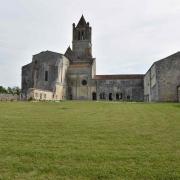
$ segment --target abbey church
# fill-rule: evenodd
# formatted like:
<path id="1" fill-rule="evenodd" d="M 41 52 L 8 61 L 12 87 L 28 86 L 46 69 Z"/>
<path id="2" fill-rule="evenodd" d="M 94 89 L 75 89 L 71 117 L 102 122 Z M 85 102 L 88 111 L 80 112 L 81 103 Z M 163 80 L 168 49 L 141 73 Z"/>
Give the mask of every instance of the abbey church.
<path id="1" fill-rule="evenodd" d="M 77 25 L 73 24 L 72 50 L 69 46 L 64 54 L 50 51 L 45 51 L 33 56 L 31 63 L 22 67 L 22 99 L 26 100 L 30 99 L 39 100 L 93 100 L 126 101 L 152 101 L 161 102 L 170 101 L 175 102 L 180 101 L 180 51 L 164 59 L 155 62 L 145 74 L 131 74 L 123 75 L 119 74 L 115 75 L 96 75 L 96 60 L 92 54 L 92 29 L 90 25 L 83 16 L 82 16 Z"/>

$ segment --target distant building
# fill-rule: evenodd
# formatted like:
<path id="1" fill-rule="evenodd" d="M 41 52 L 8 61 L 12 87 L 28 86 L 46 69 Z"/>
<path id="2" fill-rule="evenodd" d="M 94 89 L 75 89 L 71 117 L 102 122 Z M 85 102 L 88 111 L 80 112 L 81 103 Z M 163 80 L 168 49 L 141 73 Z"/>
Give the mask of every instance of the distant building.
<path id="1" fill-rule="evenodd" d="M 180 52 L 162 60 L 155 62 L 146 74 L 110 75 L 96 75 L 96 60 L 92 55 L 92 44 L 91 42 L 92 30 L 88 22 L 86 22 L 83 15 L 77 25 L 73 24 L 73 35 L 72 50 L 69 46 L 65 54 L 48 51 L 42 52 L 36 55 L 34 55 L 31 63 L 22 67 L 22 95 L 23 99 L 48 100 L 106 100 L 129 101 L 178 101 L 180 98 Z"/>

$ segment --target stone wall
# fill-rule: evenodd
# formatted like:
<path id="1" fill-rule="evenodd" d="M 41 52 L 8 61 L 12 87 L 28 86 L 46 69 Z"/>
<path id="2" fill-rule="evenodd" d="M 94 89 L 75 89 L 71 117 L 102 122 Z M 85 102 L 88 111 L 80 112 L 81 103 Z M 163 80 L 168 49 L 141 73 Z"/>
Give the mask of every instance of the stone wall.
<path id="1" fill-rule="evenodd" d="M 157 64 L 157 72 L 158 85 L 159 97 L 159 101 L 163 102 L 167 101 L 171 101 L 175 102 L 179 100 L 178 99 L 177 89 L 180 84 L 180 53 L 178 53 L 176 54 L 171 56 L 161 61 L 159 61 L 155 64 Z"/>
<path id="2" fill-rule="evenodd" d="M 64 56 L 58 53 L 53 52 L 49 51 L 45 51 L 33 56 L 32 63 L 31 63 L 27 65 L 22 68 L 22 96 L 24 99 L 28 99 L 30 95 L 28 93 L 28 89 L 32 89 L 31 88 L 40 90 L 45 91 L 51 91 L 57 99 L 61 100 L 66 98 L 66 87 L 67 71 L 69 64 L 69 60 Z"/>
<path id="3" fill-rule="evenodd" d="M 146 74 L 144 78 L 144 99 L 148 101 L 164 102 L 168 101 L 173 102 L 177 102 L 178 100 L 178 96 L 177 89 L 180 84 L 180 52 L 177 53 L 172 55 L 166 58 L 156 62 L 153 64 Z"/>
<path id="4" fill-rule="evenodd" d="M 153 64 L 149 70 L 147 72 L 144 77 L 144 101 L 150 102 L 153 101 L 158 101 L 158 90 L 157 75 L 157 71 L 156 64 Z"/>
<path id="5" fill-rule="evenodd" d="M 57 98 L 53 96 L 53 92 L 42 90 L 30 88 L 28 91 L 27 99 L 30 100 L 40 100 L 38 101 L 45 100 L 52 100 Z"/>
<path id="6" fill-rule="evenodd" d="M 0 94 L 0 101 L 15 101 L 20 100 L 20 96 L 19 95 L 5 94 Z"/>
<path id="7" fill-rule="evenodd" d="M 67 95 L 68 93 L 68 98 L 66 99 L 81 100 L 92 100 L 92 93 L 95 92 L 96 92 L 96 83 L 93 79 L 92 81 L 92 65 L 88 63 L 82 63 L 80 64 L 72 64 L 69 66 L 68 73 L 68 89 Z"/>
<path id="8" fill-rule="evenodd" d="M 132 101 L 143 101 L 143 76 L 142 78 L 136 79 L 128 79 L 130 78 L 124 79 L 114 79 L 97 80 L 97 99 L 100 100 L 113 100 Z"/>
<path id="9" fill-rule="evenodd" d="M 32 63 L 28 64 L 22 67 L 22 82 L 21 80 L 22 86 L 21 84 L 22 92 L 22 98 L 24 99 L 26 98 L 28 89 L 33 87 L 33 80 L 32 67 Z"/>

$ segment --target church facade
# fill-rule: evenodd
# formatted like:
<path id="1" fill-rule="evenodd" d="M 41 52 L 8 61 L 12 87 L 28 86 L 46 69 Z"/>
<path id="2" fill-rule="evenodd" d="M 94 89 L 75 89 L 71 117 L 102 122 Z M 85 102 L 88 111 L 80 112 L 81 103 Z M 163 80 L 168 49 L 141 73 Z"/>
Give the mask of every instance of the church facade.
<path id="1" fill-rule="evenodd" d="M 31 63 L 22 67 L 22 98 L 26 100 L 30 99 L 39 100 L 100 100 L 133 101 L 178 101 L 179 97 L 180 77 L 180 52 L 165 59 L 154 63 L 153 65 L 146 74 L 109 75 L 96 75 L 96 60 L 92 55 L 92 29 L 89 24 L 82 16 L 77 25 L 73 24 L 73 33 L 72 50 L 69 46 L 67 50 L 64 54 L 62 54 L 50 51 L 45 51 L 33 56 Z M 168 92 L 169 89 L 172 93 Z M 172 86 L 174 88 L 168 88 Z"/>

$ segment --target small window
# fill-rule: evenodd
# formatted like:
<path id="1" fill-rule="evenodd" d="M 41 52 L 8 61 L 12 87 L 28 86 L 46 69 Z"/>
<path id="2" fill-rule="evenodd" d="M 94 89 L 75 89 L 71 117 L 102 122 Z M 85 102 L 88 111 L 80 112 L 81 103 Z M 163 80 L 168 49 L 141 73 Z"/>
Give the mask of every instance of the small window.
<path id="1" fill-rule="evenodd" d="M 80 40 L 81 34 L 79 30 L 78 35 L 78 40 Z"/>
<path id="2" fill-rule="evenodd" d="M 84 40 L 84 31 L 82 31 L 81 38 L 81 40 Z"/>
<path id="3" fill-rule="evenodd" d="M 46 99 L 46 94 L 44 94 L 44 99 Z"/>
<path id="4" fill-rule="evenodd" d="M 45 71 L 45 81 L 48 81 L 48 71 Z"/>
<path id="5" fill-rule="evenodd" d="M 87 85 L 87 81 L 86 80 L 82 80 L 82 84 L 83 86 Z"/>

